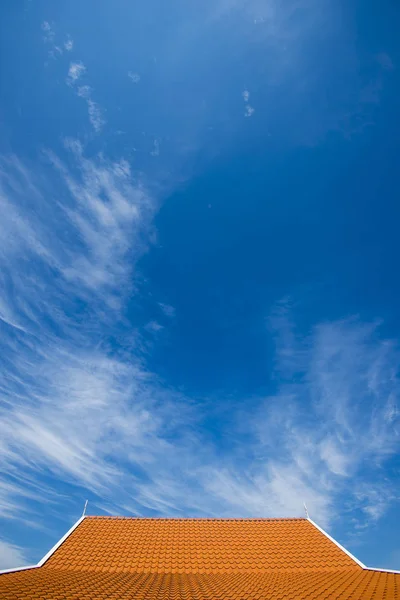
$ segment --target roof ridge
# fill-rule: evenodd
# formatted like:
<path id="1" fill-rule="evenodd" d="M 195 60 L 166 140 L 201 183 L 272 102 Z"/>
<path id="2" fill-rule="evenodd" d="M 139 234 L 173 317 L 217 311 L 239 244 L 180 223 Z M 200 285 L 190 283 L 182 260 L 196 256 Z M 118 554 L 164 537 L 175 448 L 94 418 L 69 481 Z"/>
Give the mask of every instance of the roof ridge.
<path id="1" fill-rule="evenodd" d="M 253 521 L 257 522 L 262 521 L 306 521 L 306 517 L 262 517 L 258 518 L 254 517 L 153 517 L 131 516 L 107 515 L 87 515 L 86 513 L 85 518 L 88 519 L 132 520 L 161 521 L 233 521 Z"/>

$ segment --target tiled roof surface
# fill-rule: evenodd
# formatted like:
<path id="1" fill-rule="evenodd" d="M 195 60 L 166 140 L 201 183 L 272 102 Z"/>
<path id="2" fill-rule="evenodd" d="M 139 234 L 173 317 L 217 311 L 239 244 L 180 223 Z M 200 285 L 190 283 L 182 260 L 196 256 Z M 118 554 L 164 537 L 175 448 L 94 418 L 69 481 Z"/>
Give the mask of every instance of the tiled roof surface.
<path id="1" fill-rule="evenodd" d="M 305 519 L 243 520 L 157 519 L 87 518 L 46 563 L 46 567 L 62 568 L 66 565 L 71 569 L 120 572 L 197 573 L 221 573 L 237 571 L 263 572 L 272 569 L 332 569 L 343 568 L 358 569 L 358 565 Z"/>
<path id="2" fill-rule="evenodd" d="M 313 571 L 291 572 L 272 571 L 259 574 L 253 573 L 197 574 L 117 573 L 88 571 L 86 572 L 39 568 L 0 576 L 0 591 L 2 600 L 163 600 L 237 600 L 334 600 L 395 600 L 400 598 L 400 586 L 399 575 L 359 570 L 343 570 L 336 572 Z"/>
<path id="3" fill-rule="evenodd" d="M 232 600 L 236 599 L 281 600 L 340 600 L 400 600 L 400 575 L 364 570 L 306 519 L 237 520 L 167 519 L 134 519 L 89 517 L 84 519 L 41 568 L 0 575 L 0 599 L 5 600 L 118 600 Z"/>

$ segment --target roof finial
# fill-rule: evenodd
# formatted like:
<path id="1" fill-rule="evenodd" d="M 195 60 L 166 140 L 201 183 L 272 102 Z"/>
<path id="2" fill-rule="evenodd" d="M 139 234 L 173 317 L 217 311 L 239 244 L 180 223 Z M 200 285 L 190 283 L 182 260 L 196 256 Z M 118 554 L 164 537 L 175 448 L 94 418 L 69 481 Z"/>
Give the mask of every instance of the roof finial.
<path id="1" fill-rule="evenodd" d="M 308 519 L 309 517 L 309 515 L 307 507 L 305 503 L 303 503 L 305 511 L 306 518 Z"/>
<path id="2" fill-rule="evenodd" d="M 88 500 L 85 501 L 84 509 L 82 515 L 82 517 L 85 516 L 86 512 L 87 504 L 88 504 Z"/>

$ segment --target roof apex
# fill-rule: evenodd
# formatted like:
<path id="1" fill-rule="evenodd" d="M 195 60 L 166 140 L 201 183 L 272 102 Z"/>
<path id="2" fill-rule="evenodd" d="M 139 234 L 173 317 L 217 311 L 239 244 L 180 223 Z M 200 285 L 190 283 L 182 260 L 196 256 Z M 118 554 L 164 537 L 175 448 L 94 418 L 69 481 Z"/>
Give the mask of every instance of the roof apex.
<path id="1" fill-rule="evenodd" d="M 306 521 L 306 517 L 154 517 L 132 516 L 104 515 L 89 515 L 85 514 L 85 519 L 110 519 L 152 521 L 210 521 L 214 522 L 219 521 L 252 521 L 256 522 L 263 521 Z"/>

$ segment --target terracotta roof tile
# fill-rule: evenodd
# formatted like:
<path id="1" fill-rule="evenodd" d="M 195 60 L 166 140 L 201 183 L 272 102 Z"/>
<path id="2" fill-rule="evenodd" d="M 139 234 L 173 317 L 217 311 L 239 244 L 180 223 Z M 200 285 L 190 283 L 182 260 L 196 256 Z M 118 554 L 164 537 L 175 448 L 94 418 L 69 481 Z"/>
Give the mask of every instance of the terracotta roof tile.
<path id="1" fill-rule="evenodd" d="M 308 521 L 303 519 L 201 520 L 94 518 L 85 518 L 41 568 L 0 575 L 0 596 L 2 600 L 103 600 L 107 599 L 132 600 L 266 600 L 329 600 L 400 600 L 400 575 L 364 570 Z"/>

